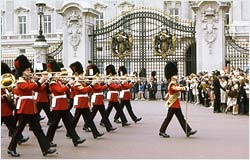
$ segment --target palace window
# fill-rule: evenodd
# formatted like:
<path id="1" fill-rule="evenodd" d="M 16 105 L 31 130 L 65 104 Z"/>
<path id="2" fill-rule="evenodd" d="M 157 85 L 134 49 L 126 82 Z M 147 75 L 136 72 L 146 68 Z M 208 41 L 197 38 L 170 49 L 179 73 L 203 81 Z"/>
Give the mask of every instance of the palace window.
<path id="1" fill-rule="evenodd" d="M 99 26 L 103 26 L 104 22 L 104 13 L 102 12 L 99 13 L 101 14 L 97 16 L 96 21 L 96 25 Z"/>
<path id="2" fill-rule="evenodd" d="M 173 16 L 175 18 L 179 18 L 179 9 L 177 8 L 170 8 L 169 12 L 171 16 Z"/>
<path id="3" fill-rule="evenodd" d="M 19 26 L 18 24 L 19 28 L 19 34 L 26 34 L 26 27 L 27 25 L 26 16 L 18 16 L 18 22 Z"/>
<path id="4" fill-rule="evenodd" d="M 51 33 L 52 23 L 51 19 L 51 15 L 44 15 L 44 33 L 46 34 L 47 33 Z"/>

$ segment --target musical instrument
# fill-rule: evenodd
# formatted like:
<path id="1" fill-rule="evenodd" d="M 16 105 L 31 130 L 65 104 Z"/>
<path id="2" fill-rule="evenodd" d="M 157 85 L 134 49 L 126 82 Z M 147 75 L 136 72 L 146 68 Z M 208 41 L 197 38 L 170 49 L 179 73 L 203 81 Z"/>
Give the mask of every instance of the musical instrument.
<path id="1" fill-rule="evenodd" d="M 15 86 L 15 76 L 13 74 L 9 73 L 6 73 L 2 75 L 1 78 L 1 88 L 5 88 L 3 89 L 7 88 L 11 88 Z"/>

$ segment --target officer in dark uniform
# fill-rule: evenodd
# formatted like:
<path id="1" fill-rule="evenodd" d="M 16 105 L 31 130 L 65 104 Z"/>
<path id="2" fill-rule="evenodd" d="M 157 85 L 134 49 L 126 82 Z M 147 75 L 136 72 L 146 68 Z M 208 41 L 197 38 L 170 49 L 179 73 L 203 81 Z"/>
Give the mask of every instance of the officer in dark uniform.
<path id="1" fill-rule="evenodd" d="M 172 62 L 169 62 L 165 67 L 165 76 L 169 83 L 168 88 L 168 93 L 166 105 L 169 107 L 167 116 L 161 126 L 159 133 L 160 136 L 165 138 L 169 138 L 170 136 L 167 134 L 165 132 L 174 114 L 175 114 L 178 120 L 181 125 L 181 126 L 185 133 L 186 131 L 186 136 L 188 137 L 196 133 L 198 131 L 196 130 L 192 130 L 190 126 L 189 126 L 184 118 L 181 108 L 180 103 L 179 97 L 180 91 L 185 90 L 185 87 L 180 87 L 177 82 L 177 69 L 176 65 Z"/>

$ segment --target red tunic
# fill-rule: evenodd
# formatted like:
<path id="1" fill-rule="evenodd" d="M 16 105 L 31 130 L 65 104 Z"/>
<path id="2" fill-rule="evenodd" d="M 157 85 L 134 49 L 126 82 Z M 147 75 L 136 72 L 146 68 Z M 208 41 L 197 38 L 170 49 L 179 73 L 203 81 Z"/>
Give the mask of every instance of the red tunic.
<path id="1" fill-rule="evenodd" d="M 76 100 L 78 103 L 79 104 L 75 105 L 75 108 L 89 108 L 89 102 L 88 104 L 89 100 L 88 93 L 92 91 L 92 87 L 88 86 L 87 86 L 81 82 L 76 82 L 76 83 L 73 88 L 73 89 L 75 93 L 74 102 L 74 104 Z"/>
<path id="2" fill-rule="evenodd" d="M 107 87 L 106 85 L 100 85 L 99 83 L 95 83 L 97 84 L 94 84 L 93 89 L 92 87 L 93 95 L 91 96 L 95 96 L 95 94 L 99 94 L 103 93 L 104 90 L 108 88 Z M 96 95 L 96 98 L 94 102 L 92 102 L 94 106 L 95 105 L 104 105 L 104 96 L 103 94 L 101 95 Z"/>
<path id="3" fill-rule="evenodd" d="M 14 114 L 13 113 L 9 106 L 9 104 L 5 98 L 3 98 L 3 95 L 6 94 L 5 89 L 1 89 L 1 116 L 4 117 L 10 116 Z"/>
<path id="4" fill-rule="evenodd" d="M 123 97 L 122 96 L 121 100 L 130 100 L 131 97 L 130 88 L 132 88 L 133 84 L 131 83 L 126 82 L 122 84 L 121 87 L 122 91 L 120 92 L 124 92 Z"/>
<path id="5" fill-rule="evenodd" d="M 172 95 L 181 91 L 181 88 L 177 85 L 179 84 L 173 84 L 173 83 L 169 85 L 172 85 L 168 87 L 168 94 L 170 95 L 166 98 L 168 99 L 169 96 Z M 173 104 L 171 107 L 174 108 L 180 108 L 180 102 L 179 97 Z"/>
<path id="6" fill-rule="evenodd" d="M 46 85 L 44 84 L 42 84 L 39 88 L 38 86 L 38 90 L 37 95 L 38 93 L 37 97 L 36 102 L 48 102 L 48 94 L 46 89 Z"/>
<path id="7" fill-rule="evenodd" d="M 119 84 L 117 84 L 113 82 L 109 85 L 109 90 L 108 94 L 110 94 L 110 97 L 108 97 L 110 102 L 118 102 L 118 100 L 119 92 L 117 92 L 121 90 L 121 85 Z"/>
<path id="8" fill-rule="evenodd" d="M 33 91 L 37 91 L 38 86 L 37 85 L 36 83 L 26 79 L 20 78 L 21 80 L 20 79 L 17 83 L 17 87 L 16 92 L 19 97 L 17 101 L 17 109 L 17 114 L 36 114 L 38 111 L 36 106 L 34 102 L 35 102 L 34 98 L 32 98 L 31 99 L 32 95 L 34 97 L 33 92 Z M 20 106 L 19 106 L 18 105 L 19 104 L 18 102 L 20 102 Z M 19 108 L 18 110 L 18 106 Z"/>
<path id="9" fill-rule="evenodd" d="M 52 109 L 55 110 L 67 110 L 68 108 L 68 102 L 67 98 L 66 93 L 69 89 L 68 87 L 64 85 L 59 81 L 52 81 L 50 84 L 50 88 L 52 95 L 53 93 L 52 100 Z M 55 101 L 55 106 L 53 106 L 53 97 Z"/>

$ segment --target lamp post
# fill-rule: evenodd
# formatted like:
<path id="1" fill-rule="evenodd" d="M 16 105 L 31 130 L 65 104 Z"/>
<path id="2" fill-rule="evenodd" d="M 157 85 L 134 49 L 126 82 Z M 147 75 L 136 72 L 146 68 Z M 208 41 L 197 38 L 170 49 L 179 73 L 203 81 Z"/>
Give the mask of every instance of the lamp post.
<path id="1" fill-rule="evenodd" d="M 38 10 L 37 11 L 37 12 L 39 16 L 40 21 L 39 34 L 37 37 L 36 41 L 41 41 L 46 42 L 45 37 L 43 34 L 42 27 L 42 17 L 43 17 L 46 4 L 42 1 L 37 1 L 36 4 Z"/>
<path id="2" fill-rule="evenodd" d="M 35 51 L 34 58 L 34 70 L 42 71 L 44 69 L 42 65 L 47 63 L 47 50 L 49 46 L 46 41 L 44 34 L 43 36 L 42 25 L 42 17 L 43 17 L 46 4 L 42 1 L 37 1 L 36 4 L 38 10 L 37 11 L 38 14 L 40 19 L 39 34 L 32 47 L 33 47 Z"/>

